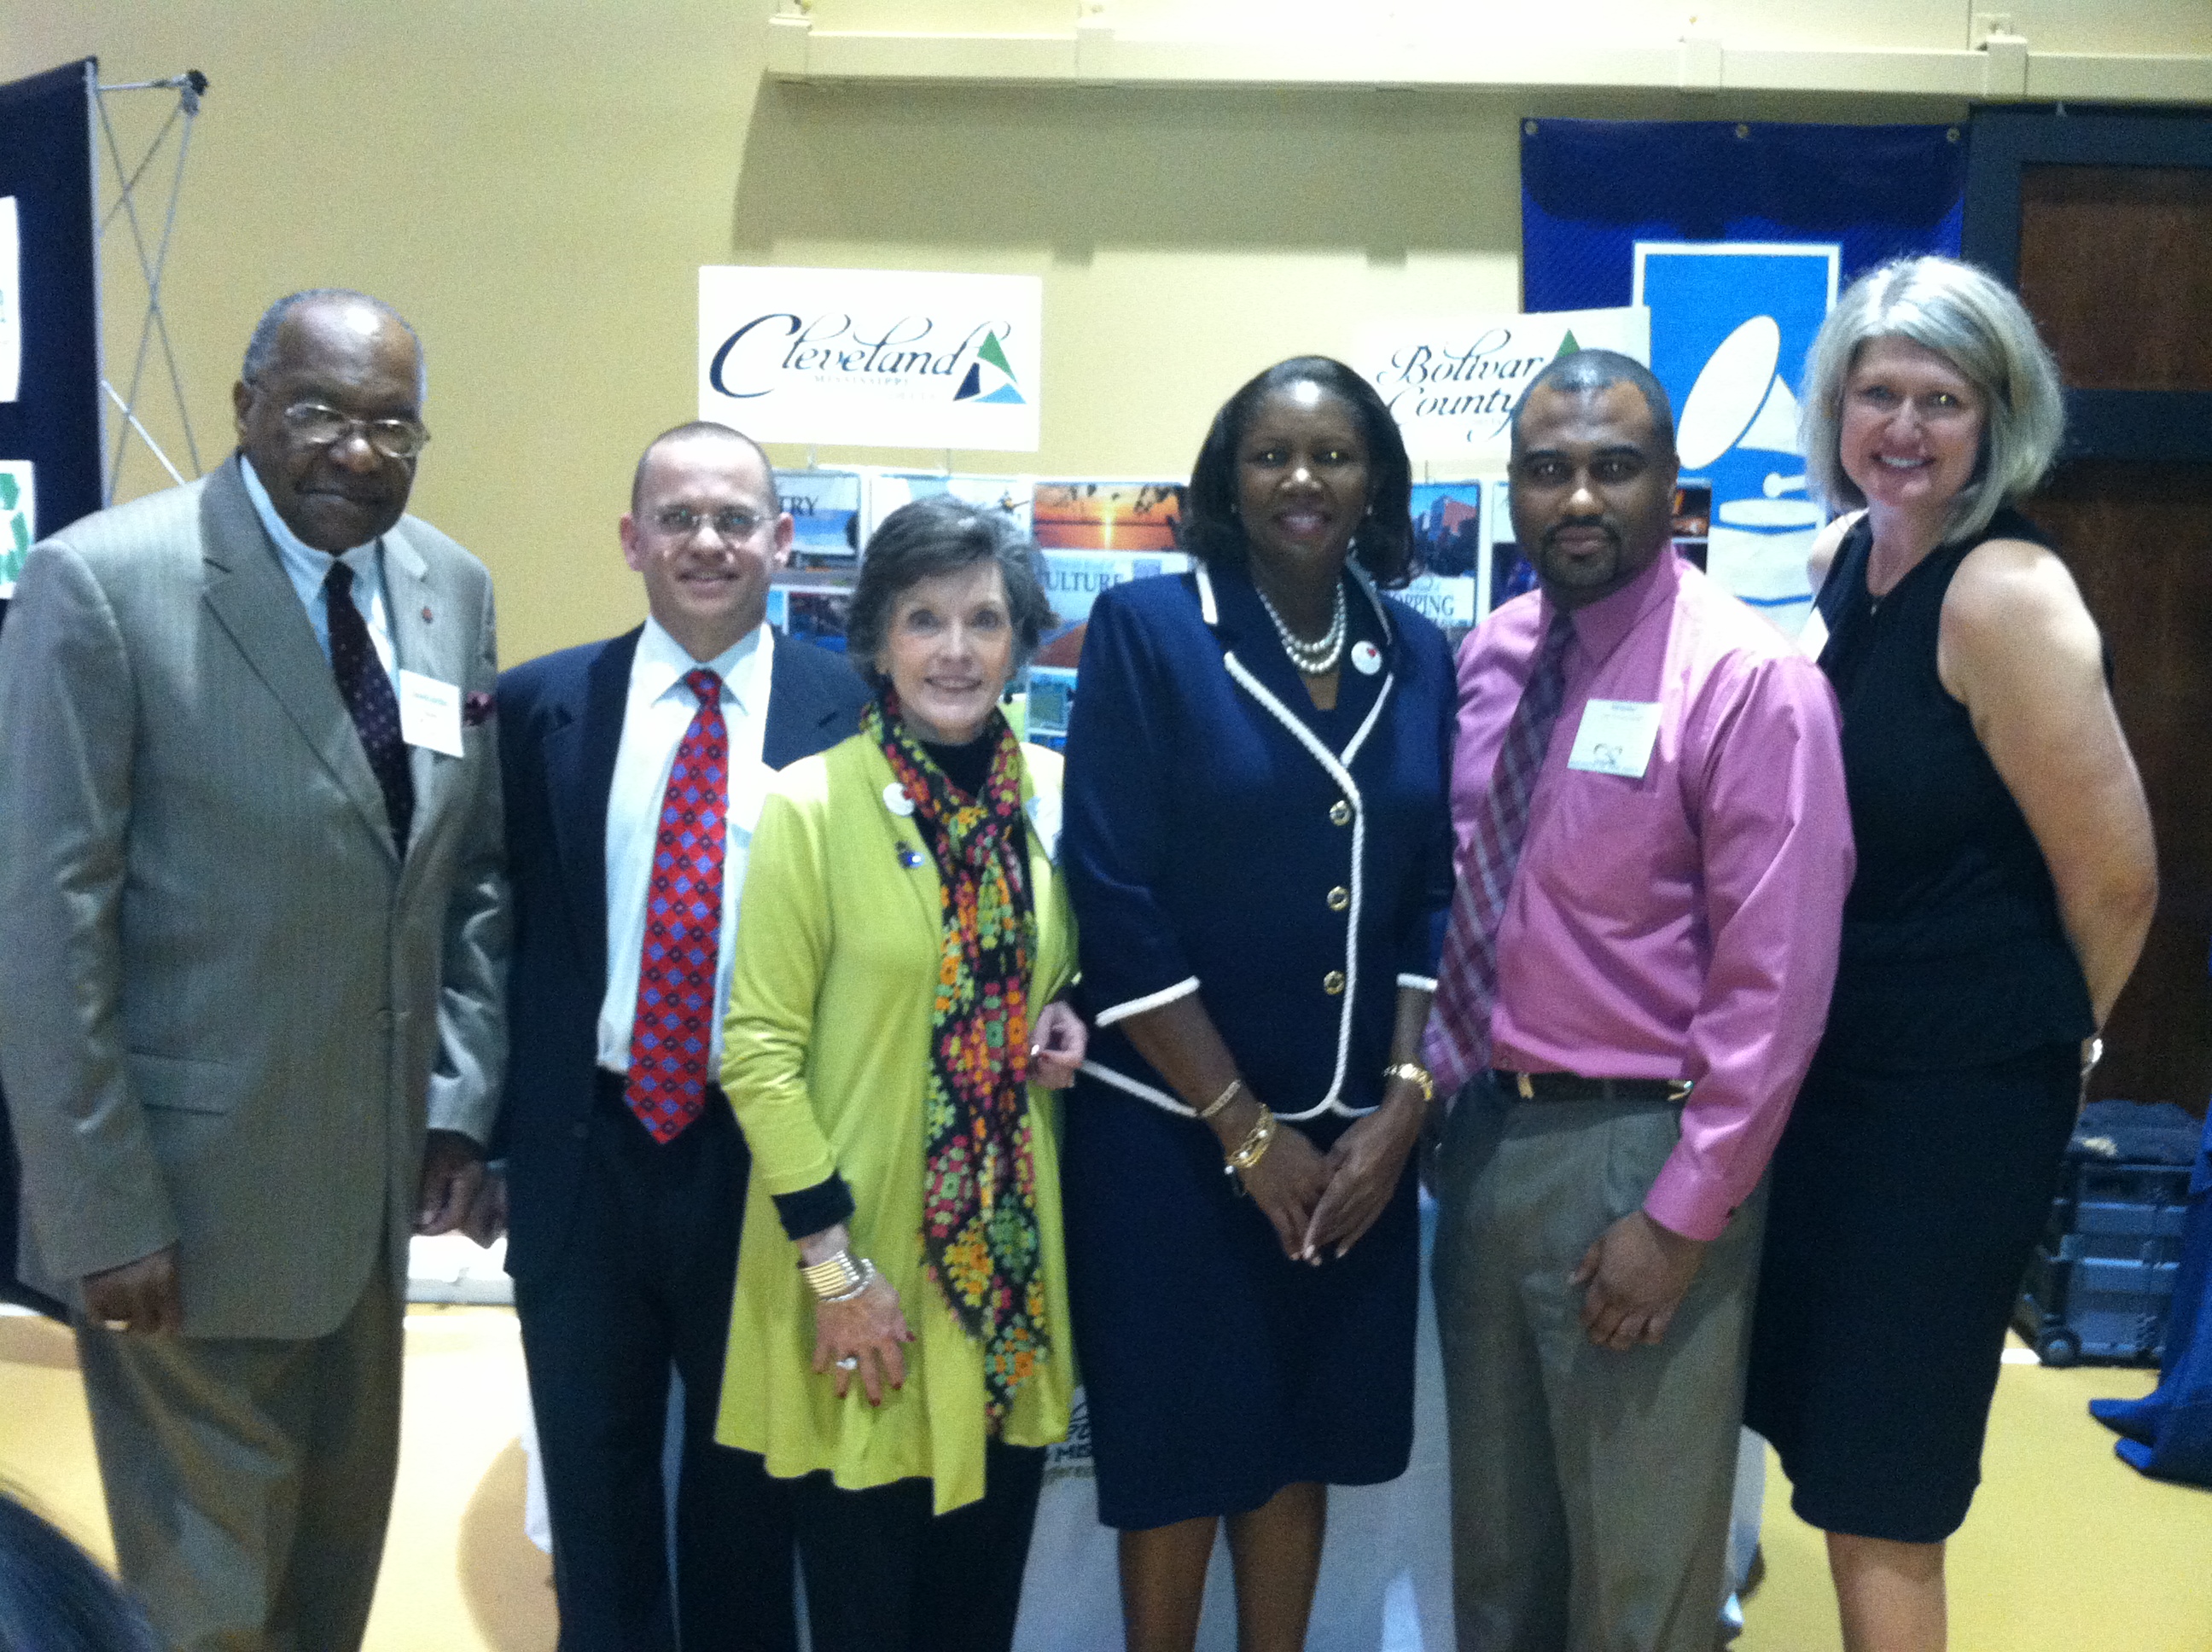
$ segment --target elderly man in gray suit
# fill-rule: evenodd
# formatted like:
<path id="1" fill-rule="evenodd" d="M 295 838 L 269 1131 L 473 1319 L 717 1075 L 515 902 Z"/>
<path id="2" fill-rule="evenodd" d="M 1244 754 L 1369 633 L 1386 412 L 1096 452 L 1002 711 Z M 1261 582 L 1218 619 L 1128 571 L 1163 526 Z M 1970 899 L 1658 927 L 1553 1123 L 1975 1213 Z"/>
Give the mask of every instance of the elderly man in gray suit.
<path id="1" fill-rule="evenodd" d="M 423 442 L 420 346 L 397 313 L 360 294 L 320 291 L 280 301 L 256 330 L 234 398 L 240 452 L 203 480 L 87 518 L 33 549 L 0 647 L 0 1060 L 23 1165 L 26 1270 L 77 1309 L 78 1349 L 121 1570 L 179 1649 L 356 1648 L 370 1607 L 396 1465 L 407 1240 L 461 1223 L 473 1201 L 503 1053 L 500 790 L 490 713 L 495 669 L 491 591 L 483 566 L 404 509 Z"/>

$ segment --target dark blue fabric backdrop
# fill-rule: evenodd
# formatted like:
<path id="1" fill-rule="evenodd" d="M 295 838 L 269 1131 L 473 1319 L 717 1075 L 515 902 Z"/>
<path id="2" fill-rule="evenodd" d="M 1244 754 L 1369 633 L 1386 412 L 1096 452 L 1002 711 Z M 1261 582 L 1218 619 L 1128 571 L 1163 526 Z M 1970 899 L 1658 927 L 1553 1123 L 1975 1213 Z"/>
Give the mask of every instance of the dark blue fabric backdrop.
<path id="1" fill-rule="evenodd" d="M 92 86 L 97 60 L 87 59 L 0 87 L 0 197 L 15 196 L 19 222 L 22 355 L 18 401 L 0 404 L 0 459 L 31 460 L 35 465 L 36 536 L 45 538 L 101 506 L 100 372 L 93 180 Z"/>
<path id="2" fill-rule="evenodd" d="M 1695 122 L 1620 122 L 1546 119 L 1524 122 L 1522 148 L 1523 210 L 1523 308 L 1531 312 L 1625 306 L 1632 302 L 1632 246 L 1638 240 L 1838 242 L 1842 246 L 1842 282 L 1889 258 L 1913 253 L 1959 253 L 1967 149 L 1966 127 Z"/>
<path id="3" fill-rule="evenodd" d="M 21 356 L 17 401 L 0 404 L 0 459 L 29 459 L 34 465 L 36 537 L 50 535 L 100 506 L 98 311 L 93 197 L 92 92 L 97 60 L 87 59 L 0 87 L 0 197 L 15 196 L 18 219 Z M 5 1098 L 0 1096 L 0 1297 L 59 1315 L 61 1306 L 20 1285 L 15 1278 L 17 1232 L 17 1167 L 7 1123 Z"/>

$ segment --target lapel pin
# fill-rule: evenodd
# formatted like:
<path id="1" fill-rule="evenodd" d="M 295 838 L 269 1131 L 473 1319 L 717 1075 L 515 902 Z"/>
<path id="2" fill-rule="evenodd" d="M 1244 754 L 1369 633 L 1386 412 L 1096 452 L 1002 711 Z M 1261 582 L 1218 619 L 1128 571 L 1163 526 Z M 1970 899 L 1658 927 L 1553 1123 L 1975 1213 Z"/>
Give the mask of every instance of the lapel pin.
<path id="1" fill-rule="evenodd" d="M 1353 646 L 1351 657 L 1354 667 L 1364 675 L 1374 675 L 1382 668 L 1382 653 L 1373 642 L 1364 641 Z"/>
<path id="2" fill-rule="evenodd" d="M 908 846 L 901 845 L 897 853 L 899 863 L 904 869 L 912 870 L 920 867 L 923 862 L 923 858 L 920 852 Z"/>
<path id="3" fill-rule="evenodd" d="M 902 817 L 913 816 L 915 805 L 898 782 L 893 781 L 884 787 L 882 794 L 884 805 L 893 814 Z"/>
<path id="4" fill-rule="evenodd" d="M 433 619 L 432 609 L 426 604 L 421 610 L 421 617 L 423 623 L 431 623 Z"/>

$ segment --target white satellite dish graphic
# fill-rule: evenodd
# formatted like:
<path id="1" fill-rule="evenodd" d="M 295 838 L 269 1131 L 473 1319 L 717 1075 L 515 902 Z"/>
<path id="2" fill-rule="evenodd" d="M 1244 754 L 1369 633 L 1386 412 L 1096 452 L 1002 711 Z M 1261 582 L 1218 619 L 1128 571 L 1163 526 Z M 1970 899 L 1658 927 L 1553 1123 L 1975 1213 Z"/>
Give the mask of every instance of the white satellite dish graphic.
<path id="1" fill-rule="evenodd" d="M 1764 314 L 1747 319 L 1726 337 L 1707 361 L 1684 403 L 1677 434 L 1677 448 L 1685 471 L 1704 471 L 1734 449 L 1797 455 L 1797 400 L 1777 372 L 1783 340 L 1776 319 Z M 1723 587 L 1753 603 L 1793 634 L 1809 604 L 1804 561 L 1825 512 L 1813 500 L 1780 496 L 1803 489 L 1807 477 L 1770 472 L 1759 486 L 1759 496 L 1715 500 L 1706 569 Z"/>
<path id="2" fill-rule="evenodd" d="M 1735 446 L 1796 454 L 1797 400 L 1777 373 L 1781 348 L 1781 330 L 1773 317 L 1759 314 L 1743 322 L 1722 342 L 1701 371 L 1684 404 L 1678 426 L 1677 442 L 1681 465 L 1687 470 L 1701 471 Z"/>

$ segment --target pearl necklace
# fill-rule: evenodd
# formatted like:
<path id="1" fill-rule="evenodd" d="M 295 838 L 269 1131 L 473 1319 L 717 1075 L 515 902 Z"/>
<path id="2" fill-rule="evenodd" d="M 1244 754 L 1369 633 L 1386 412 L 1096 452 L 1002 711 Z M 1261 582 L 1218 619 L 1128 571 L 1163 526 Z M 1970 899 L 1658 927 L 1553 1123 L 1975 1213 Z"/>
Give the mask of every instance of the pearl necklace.
<path id="1" fill-rule="evenodd" d="M 1258 593 L 1290 660 L 1304 677 L 1323 677 L 1338 668 L 1346 640 L 1347 612 L 1343 583 L 1340 580 L 1334 586 L 1333 614 L 1329 628 L 1320 639 L 1309 642 L 1297 636 L 1285 623 L 1263 590 Z"/>

